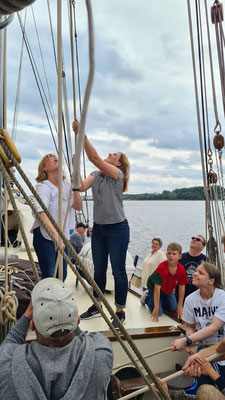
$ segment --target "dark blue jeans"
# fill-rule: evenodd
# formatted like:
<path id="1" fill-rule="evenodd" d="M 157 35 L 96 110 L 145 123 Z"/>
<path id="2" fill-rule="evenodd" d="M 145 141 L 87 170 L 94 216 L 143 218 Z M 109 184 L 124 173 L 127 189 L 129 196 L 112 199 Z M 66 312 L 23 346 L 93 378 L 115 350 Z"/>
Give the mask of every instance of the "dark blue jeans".
<path id="1" fill-rule="evenodd" d="M 168 295 L 160 295 L 158 316 L 161 316 L 163 312 L 163 308 L 164 308 L 169 311 L 176 311 L 177 309 L 177 301 L 174 293 L 172 293 Z M 151 312 L 154 310 L 154 292 L 148 292 L 148 293 L 145 299 L 145 303 L 149 308 Z"/>
<path id="2" fill-rule="evenodd" d="M 41 233 L 39 226 L 38 228 L 34 229 L 33 234 L 33 244 L 35 251 L 37 255 L 38 261 L 41 271 L 42 275 L 42 279 L 49 277 L 53 277 L 55 268 L 56 261 L 58 253 L 58 252 L 55 251 L 55 247 L 54 243 L 50 240 L 45 239 Z M 63 258 L 63 282 L 66 278 L 67 274 L 67 264 L 65 260 Z M 66 248 L 64 250 L 68 255 L 68 249 Z M 58 278 L 58 273 L 57 276 Z"/>
<path id="3" fill-rule="evenodd" d="M 108 263 L 108 255 L 110 258 L 115 283 L 115 304 L 117 308 L 125 308 L 128 289 L 128 281 L 125 266 L 127 249 L 129 242 L 129 226 L 126 218 L 123 222 L 114 224 L 99 225 L 94 223 L 91 240 L 92 246 L 92 253 L 94 265 L 94 279 L 101 290 L 104 293 L 106 285 L 106 274 Z M 96 293 L 94 291 L 94 296 L 99 300 Z"/>

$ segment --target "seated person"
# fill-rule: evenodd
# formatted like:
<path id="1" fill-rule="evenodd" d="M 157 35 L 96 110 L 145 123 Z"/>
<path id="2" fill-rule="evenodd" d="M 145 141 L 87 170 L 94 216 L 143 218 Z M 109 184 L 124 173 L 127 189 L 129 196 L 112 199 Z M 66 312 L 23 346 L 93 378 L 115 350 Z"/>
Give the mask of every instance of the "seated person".
<path id="1" fill-rule="evenodd" d="M 162 240 L 159 238 L 153 238 L 152 241 L 150 254 L 145 258 L 143 262 L 142 275 L 142 284 L 143 290 L 146 290 L 147 286 L 147 281 L 148 277 L 152 274 L 161 262 L 166 259 L 164 252 L 160 250 L 162 246 Z"/>
<path id="2" fill-rule="evenodd" d="M 78 255 L 83 245 L 82 235 L 85 233 L 86 227 L 87 226 L 82 223 L 78 223 L 76 227 L 76 231 L 70 236 L 70 243 Z M 73 263 L 74 261 L 72 256 L 69 252 L 69 256 L 72 261 Z"/>
<path id="3" fill-rule="evenodd" d="M 205 262 L 199 266 L 193 276 L 193 283 L 198 289 L 198 290 L 189 295 L 185 300 L 182 319 L 186 322 L 186 337 L 175 340 L 172 344 L 172 350 L 182 350 L 187 346 L 200 341 L 211 342 L 218 342 L 225 337 L 225 331 L 224 327 L 225 319 L 225 292 L 221 288 L 221 276 L 219 270 L 212 264 Z M 209 378 L 202 375 L 198 380 L 198 385 L 213 383 Z M 225 361 L 219 361 L 216 365 L 217 370 L 224 369 L 225 367 Z"/>
<path id="4" fill-rule="evenodd" d="M 107 338 L 100 333 L 94 333 L 82 332 L 78 327 L 79 320 L 77 307 L 73 290 L 57 278 L 47 278 L 40 281 L 32 291 L 32 301 L 24 314 L 8 334 L 0 347 L 0 400 L 19 399 L 51 399 L 58 400 L 62 399 L 99 400 L 107 400 L 106 392 L 112 369 L 113 356 L 111 344 Z M 33 341 L 29 344 L 24 343 L 29 327 L 36 332 L 37 341 Z"/>
<path id="5" fill-rule="evenodd" d="M 177 309 L 178 318 L 182 317 L 184 293 L 185 293 L 185 285 L 189 282 L 184 267 L 177 261 L 181 258 L 182 248 L 179 244 L 174 242 L 169 244 L 167 248 L 167 261 L 162 262 L 156 269 L 154 273 L 149 276 L 147 283 L 148 290 L 144 293 L 141 299 L 142 305 L 147 304 L 152 314 L 153 321 L 158 322 L 158 316 L 162 315 L 164 308 L 169 311 L 176 311 Z M 175 295 L 174 290 L 178 284 L 179 286 L 179 297 L 178 304 Z"/>
<path id="6" fill-rule="evenodd" d="M 197 268 L 201 263 L 202 261 L 206 261 L 206 257 L 202 252 L 206 244 L 206 240 L 203 236 L 199 234 L 200 235 L 192 236 L 189 249 L 187 252 L 182 253 L 182 256 L 180 260 L 180 264 L 183 265 L 186 271 L 189 282 L 185 287 L 185 298 L 190 294 L 197 290 L 197 287 L 192 284 L 193 275 Z M 176 289 L 176 296 L 178 299 L 178 293 Z"/>

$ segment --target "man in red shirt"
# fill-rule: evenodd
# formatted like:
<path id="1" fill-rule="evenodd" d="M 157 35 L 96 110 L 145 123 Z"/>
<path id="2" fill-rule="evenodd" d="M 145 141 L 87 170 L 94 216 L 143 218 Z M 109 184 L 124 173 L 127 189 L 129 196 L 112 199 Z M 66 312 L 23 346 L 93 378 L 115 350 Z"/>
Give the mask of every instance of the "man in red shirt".
<path id="1" fill-rule="evenodd" d="M 147 283 L 148 290 L 142 298 L 142 304 L 147 304 L 152 314 L 153 321 L 158 322 L 158 316 L 162 315 L 164 308 L 170 311 L 176 311 L 177 309 L 178 318 L 182 317 L 184 293 L 185 293 L 185 286 L 188 282 L 187 274 L 183 266 L 178 261 L 181 257 L 182 251 L 182 247 L 176 242 L 168 244 L 166 256 L 168 260 L 159 264 L 154 273 L 149 276 Z M 179 285 L 179 295 L 178 304 L 174 292 L 175 287 Z"/>

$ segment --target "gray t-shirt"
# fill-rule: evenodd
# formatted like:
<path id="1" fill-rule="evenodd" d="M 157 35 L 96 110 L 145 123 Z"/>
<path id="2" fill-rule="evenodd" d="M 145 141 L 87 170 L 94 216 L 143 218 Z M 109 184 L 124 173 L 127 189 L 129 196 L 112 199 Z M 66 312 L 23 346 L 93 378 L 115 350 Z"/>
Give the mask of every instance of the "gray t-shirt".
<path id="1" fill-rule="evenodd" d="M 94 212 L 93 210 L 94 222 L 97 224 L 113 224 L 122 222 L 125 218 L 122 196 L 123 192 L 124 180 L 124 176 L 123 172 L 119 168 L 119 174 L 118 179 L 114 179 L 108 176 L 103 175 L 100 171 L 93 171 L 91 174 L 94 178 L 92 189 L 94 205 Z"/>

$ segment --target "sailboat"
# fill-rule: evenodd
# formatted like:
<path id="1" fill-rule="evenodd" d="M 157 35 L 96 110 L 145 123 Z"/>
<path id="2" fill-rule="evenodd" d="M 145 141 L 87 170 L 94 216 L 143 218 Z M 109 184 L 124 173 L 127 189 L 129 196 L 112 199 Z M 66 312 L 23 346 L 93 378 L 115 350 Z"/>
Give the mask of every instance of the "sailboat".
<path id="1" fill-rule="evenodd" d="M 151 323 L 150 315 L 145 308 L 141 306 L 139 301 L 141 293 L 140 290 L 131 285 L 128 297 L 127 318 L 126 331 L 123 326 L 118 332 L 109 330 L 108 325 L 111 329 L 110 320 L 112 313 L 113 296 L 109 294 L 105 298 L 105 307 L 104 318 L 81 322 L 81 329 L 92 331 L 99 330 L 103 332 L 112 342 L 114 353 L 114 374 L 124 368 L 128 363 L 132 363 L 129 359 L 130 355 L 133 364 L 139 369 L 139 364 L 135 359 L 142 355 L 146 356 L 147 364 L 144 357 L 140 361 L 148 374 L 152 377 L 152 372 L 156 373 L 174 370 L 176 364 L 183 365 L 186 358 L 185 352 L 179 353 L 173 353 L 169 350 L 172 341 L 183 332 L 180 322 L 175 315 L 164 314 L 160 319 L 159 323 Z M 216 242 L 219 243 L 218 238 L 223 227 L 219 208 L 211 208 L 210 197 L 210 191 L 216 193 L 215 173 L 212 167 L 212 154 L 206 151 L 204 160 L 204 154 L 202 157 L 204 184 L 207 203 L 206 211 L 209 231 L 209 238 L 213 243 L 215 232 L 218 237 Z M 80 312 L 82 313 L 87 307 L 90 300 L 86 293 L 89 288 L 79 275 L 73 266 L 71 267 L 67 283 L 75 288 L 75 281 L 78 276 L 79 283 L 76 293 Z M 11 179 L 22 194 L 23 201 L 19 195 L 15 201 L 22 216 L 25 218 L 25 213 L 22 209 L 22 205 L 29 201 L 29 197 L 9 169 L 8 173 Z M 30 239 L 25 243 L 23 233 L 22 238 L 18 236 L 11 242 L 16 243 L 22 246 L 14 247 L 13 252 L 17 255 L 21 254 L 24 248 L 24 244 L 29 244 Z M 14 159 L 15 153 L 10 157 L 7 152 L 6 144 L 1 141 L 3 151 L 17 170 L 21 173 L 23 172 L 18 161 Z M 214 255 L 216 255 L 216 261 L 223 272 L 223 263 L 219 246 L 214 250 Z M 21 26 L 24 42 L 27 43 L 25 24 L 20 16 L 19 21 Z M 213 230 L 213 217 L 216 212 L 219 222 Z M 13 209 L 11 213 L 7 212 L 3 215 L 11 217 L 12 222 L 16 217 Z M 130 379 L 131 383 L 133 380 L 133 387 L 129 387 L 129 391 L 135 391 L 135 380 Z M 144 393 L 144 399 L 152 398 L 152 393 Z M 3 119 L 1 117 L 0 122 L 0 129 L 4 127 Z M 217 131 L 219 124 L 216 124 L 216 137 L 222 133 Z M 23 223 L 26 232 L 29 232 L 29 227 Z M 209 160 L 210 169 L 204 168 Z M 198 123 L 200 129 L 202 122 L 200 116 Z M 141 387 L 146 383 L 142 375 L 142 379 Z M 2 175 L 7 174 L 2 165 Z M 131 347 L 131 354 L 127 347 L 127 342 Z M 190 3 L 188 0 L 188 11 L 190 15 Z M 32 186 L 30 184 L 29 188 L 35 196 Z M 18 234 L 21 235 L 21 224 L 18 230 Z M 10 191 L 9 184 L 5 193 Z M 34 212 L 31 199 L 30 206 Z M 121 351 L 121 345 L 126 348 Z M 196 98 L 196 103 L 198 107 L 198 98 Z M 10 25 L 7 33 L 10 34 Z M 9 201 L 13 203 L 12 196 Z M 8 250 L 6 250 L 6 258 L 8 255 Z M 58 112 L 62 115 L 62 109 Z M 26 220 L 30 221 L 30 215 Z M 6 236 L 5 241 L 7 243 L 8 239 Z M 84 132 L 84 127 L 80 133 Z M 144 376 L 146 372 L 141 372 Z M 70 2 L 70 8 L 73 2 Z M 82 135 L 80 141 L 82 144 Z M 6 229 L 6 235 L 9 230 Z M 217 151 L 221 152 L 222 148 Z M 129 343 L 131 338 L 133 341 Z M 152 354 L 149 356 L 150 350 Z M 1 71 L 1 78 L 3 74 Z M 76 163 L 78 159 L 76 156 Z"/>

